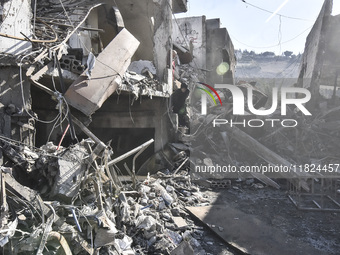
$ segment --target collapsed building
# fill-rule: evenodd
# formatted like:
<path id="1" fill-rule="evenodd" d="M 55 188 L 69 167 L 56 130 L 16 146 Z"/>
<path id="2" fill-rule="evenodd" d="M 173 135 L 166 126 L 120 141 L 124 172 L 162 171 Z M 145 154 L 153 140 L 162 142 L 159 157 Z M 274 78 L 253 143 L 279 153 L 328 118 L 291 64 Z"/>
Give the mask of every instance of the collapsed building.
<path id="1" fill-rule="evenodd" d="M 302 191 L 314 191 L 314 179 L 296 173 L 268 176 L 262 173 L 214 176 L 219 180 L 211 180 L 205 175 L 191 174 L 198 164 L 210 167 L 214 161 L 239 168 L 248 164 L 288 165 L 310 162 L 335 164 L 338 157 L 336 139 L 320 139 L 319 135 L 330 127 L 324 117 L 334 112 L 327 112 L 315 122 L 308 122 L 294 109 L 289 112 L 289 117 L 301 120 L 302 125 L 295 129 L 266 129 L 258 134 L 246 129 L 219 127 L 211 131 L 211 121 L 215 118 L 232 118 L 232 101 L 218 107 L 210 99 L 207 116 L 200 114 L 200 98 L 190 99 L 192 121 L 189 134 L 180 132 L 168 98 L 181 82 L 187 83 L 194 96 L 199 84 L 234 84 L 235 58 L 233 45 L 226 28 L 221 28 L 219 19 L 207 19 L 203 16 L 173 20 L 173 14 L 187 11 L 187 0 L 132 1 L 120 0 L 100 2 L 86 1 L 45 1 L 32 3 L 13 0 L 2 3 L 2 23 L 0 28 L 1 126 L 1 231 L 0 245 L 5 253 L 24 254 L 52 252 L 70 254 L 208 254 L 204 249 L 204 229 L 197 226 L 189 215 L 189 211 L 198 216 L 202 210 L 193 206 L 208 206 L 210 201 L 200 191 L 201 187 L 230 188 L 234 182 L 250 178 L 249 186 L 255 189 L 268 186 L 278 189 L 282 187 L 275 179 L 289 179 L 294 193 L 291 198 L 298 208 L 306 209 L 293 195 L 301 197 Z M 337 212 L 339 208 L 325 208 L 314 199 L 318 211 L 329 210 Z M 216 94 L 225 100 L 229 100 L 226 91 L 221 90 Z M 227 230 L 219 226 L 217 233 L 225 234 Z M 248 115 L 236 121 L 248 121 L 252 116 Z M 183 143 L 170 143 L 179 137 Z M 173 50 L 177 51 L 178 59 L 173 59 Z M 322 14 L 328 8 L 326 0 Z M 331 196 L 336 206 L 338 198 Z M 250 85 L 246 83 L 242 88 L 246 90 Z M 147 172 L 158 172 L 153 177 Z M 263 92 L 254 96 L 263 97 Z M 314 132 L 308 131 L 312 125 Z"/>
<path id="2" fill-rule="evenodd" d="M 6 106 L 13 104 L 16 108 L 15 113 L 21 110 L 27 119 L 21 122 L 27 124 L 29 117 L 26 112 L 32 109 L 40 119 L 52 122 L 47 125 L 37 121 L 34 126 L 40 135 L 35 137 L 37 146 L 44 145 L 55 123 L 50 121 L 58 115 L 60 109 L 55 109 L 56 103 L 52 102 L 44 87 L 54 90 L 56 85 L 61 93 L 65 95 L 66 103 L 76 109 L 72 114 L 82 119 L 84 123 L 91 123 L 89 128 L 103 140 L 116 139 L 130 139 L 133 147 L 133 142 L 146 141 L 150 138 L 156 138 L 154 152 L 163 147 L 159 141 L 167 142 L 169 135 L 164 127 L 166 125 L 167 99 L 172 92 L 171 72 L 167 57 L 171 48 L 169 39 L 173 12 L 186 11 L 186 4 L 182 1 L 174 1 L 174 6 L 169 6 L 166 1 L 154 3 L 129 1 L 117 1 L 117 6 L 113 6 L 109 2 L 104 4 L 84 2 L 84 7 L 79 7 L 74 3 L 46 2 L 36 5 L 33 13 L 29 4 L 18 10 L 11 9 L 10 3 L 5 3 L 3 7 L 4 13 L 14 12 L 10 16 L 19 16 L 22 20 L 16 21 L 27 30 L 23 30 L 9 18 L 3 19 L 1 40 L 3 87 L 2 103 Z M 85 66 L 92 65 L 91 80 L 84 82 Z M 63 135 L 60 129 L 50 134 L 51 141 L 55 141 Z M 143 135 L 133 138 L 131 134 L 138 134 L 138 129 L 144 129 Z M 75 129 L 73 137 L 82 132 L 75 127 L 70 127 Z M 17 76 L 19 63 L 22 69 Z M 30 94 L 30 84 L 35 85 Z M 120 131 L 123 127 L 125 136 Z M 21 98 L 21 87 L 24 91 Z M 126 73 L 130 64 L 130 72 Z M 63 88 L 59 88 L 59 84 L 63 84 Z M 98 61 L 94 62 L 94 55 Z M 27 74 L 25 70 L 30 66 Z M 59 67 L 56 60 L 60 62 Z"/>
<path id="3" fill-rule="evenodd" d="M 186 168 L 187 156 L 174 147 L 171 151 L 177 162 L 170 162 L 171 168 L 177 168 L 173 175 L 160 175 L 159 179 L 149 178 L 142 184 L 136 176 L 137 170 L 153 153 L 162 149 L 171 139 L 171 114 L 168 99 L 173 90 L 172 49 L 172 14 L 187 10 L 187 1 L 118 1 L 113 2 L 73 1 L 53 1 L 31 2 L 6 1 L 1 4 L 2 21 L 0 30 L 1 58 L 1 192 L 2 196 L 1 225 L 2 231 L 0 243 L 3 253 L 18 254 L 44 253 L 48 250 L 68 254 L 143 254 L 150 250 L 166 255 L 177 248 L 188 254 L 193 253 L 193 249 L 202 249 L 200 243 L 187 232 L 185 242 L 178 232 L 179 227 L 183 233 L 190 228 L 184 219 L 188 214 L 181 209 L 187 203 L 192 205 L 207 201 L 200 193 L 191 195 L 200 190 L 185 176 L 175 176 L 178 171 Z M 116 166 L 132 155 L 129 164 Z M 184 192 L 181 199 L 177 200 L 177 188 Z M 129 177 L 119 176 L 122 166 Z M 135 200 L 142 193 L 143 201 Z M 151 207 L 160 211 L 151 213 Z M 144 152 L 143 158 L 137 156 Z M 137 246 L 132 248 L 133 241 Z M 128 186 L 123 185 L 127 180 Z"/>

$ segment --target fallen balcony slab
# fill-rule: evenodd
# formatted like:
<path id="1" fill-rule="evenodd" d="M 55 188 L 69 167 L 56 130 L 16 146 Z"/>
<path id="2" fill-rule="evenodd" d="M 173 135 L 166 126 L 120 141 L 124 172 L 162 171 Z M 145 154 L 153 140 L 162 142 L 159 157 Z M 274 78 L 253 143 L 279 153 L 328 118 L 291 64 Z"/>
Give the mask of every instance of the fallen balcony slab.
<path id="1" fill-rule="evenodd" d="M 124 28 L 118 34 L 102 52 L 96 57 L 95 65 L 91 72 L 91 78 L 88 79 L 85 72 L 69 87 L 65 94 L 65 98 L 70 105 L 79 110 L 88 116 L 93 114 L 96 110 L 100 108 L 107 98 L 115 91 L 122 81 L 121 77 L 123 76 L 129 65 L 132 57 L 136 51 L 140 43 L 128 30 Z"/>

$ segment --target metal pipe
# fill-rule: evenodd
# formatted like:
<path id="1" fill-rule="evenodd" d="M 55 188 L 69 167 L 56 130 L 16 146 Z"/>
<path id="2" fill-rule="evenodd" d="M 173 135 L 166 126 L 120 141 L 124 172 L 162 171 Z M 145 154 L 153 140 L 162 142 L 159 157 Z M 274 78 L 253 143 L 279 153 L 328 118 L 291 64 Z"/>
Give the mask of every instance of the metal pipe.
<path id="1" fill-rule="evenodd" d="M 189 157 L 187 157 L 181 164 L 173 173 L 174 176 L 182 167 L 189 159 Z"/>
<path id="2" fill-rule="evenodd" d="M 130 151 L 116 158 L 109 162 L 108 161 L 108 166 L 111 166 L 123 160 L 137 152 L 142 149 L 148 146 L 155 141 L 153 140 L 155 139 L 150 139 L 150 140 L 141 145 Z"/>
<path id="3" fill-rule="evenodd" d="M 71 211 L 75 222 L 80 233 L 81 231 L 82 233 L 82 230 L 76 215 L 75 212 L 74 208 L 72 208 Z"/>
<path id="4" fill-rule="evenodd" d="M 141 150 L 139 150 L 133 158 L 133 164 L 132 171 L 133 177 L 132 175 L 133 181 L 132 179 L 133 183 L 133 187 L 136 188 L 136 180 L 135 176 L 136 176 L 135 166 L 135 162 L 136 160 L 139 156 L 149 145 L 148 143 L 147 145 L 141 148 Z"/>

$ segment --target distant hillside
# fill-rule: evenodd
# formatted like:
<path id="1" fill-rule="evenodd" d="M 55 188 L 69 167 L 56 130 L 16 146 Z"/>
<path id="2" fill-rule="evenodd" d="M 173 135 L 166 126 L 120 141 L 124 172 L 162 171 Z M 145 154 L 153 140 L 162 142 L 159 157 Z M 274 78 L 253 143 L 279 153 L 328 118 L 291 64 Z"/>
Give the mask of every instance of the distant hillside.
<path id="1" fill-rule="evenodd" d="M 289 86 L 293 85 L 296 81 L 298 77 L 299 73 L 299 67 L 301 60 L 302 54 L 294 55 L 289 51 L 284 52 L 283 56 L 277 56 L 272 52 L 266 52 L 259 54 L 253 53 L 255 52 L 241 51 L 238 50 L 235 52 L 237 60 L 236 71 L 235 76 L 237 81 L 245 80 L 246 81 L 254 81 L 263 82 L 267 84 L 269 83 L 276 86 Z"/>

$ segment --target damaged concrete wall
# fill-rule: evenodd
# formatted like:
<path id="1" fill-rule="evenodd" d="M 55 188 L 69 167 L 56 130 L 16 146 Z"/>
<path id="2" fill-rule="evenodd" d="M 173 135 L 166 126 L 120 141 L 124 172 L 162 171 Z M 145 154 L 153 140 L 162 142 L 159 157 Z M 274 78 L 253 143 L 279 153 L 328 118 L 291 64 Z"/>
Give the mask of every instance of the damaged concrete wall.
<path id="1" fill-rule="evenodd" d="M 31 106 L 30 85 L 27 81 L 25 75 L 22 76 L 23 81 L 21 82 L 19 71 L 17 64 L 17 56 L 27 53 L 31 51 L 31 43 L 24 40 L 25 36 L 32 37 L 31 10 L 31 1 L 12 0 L 14 1 L 1 1 L 0 6 L 1 27 L 0 28 L 0 115 L 0 132 L 2 136 L 19 141 L 23 142 L 28 145 L 34 146 L 34 121 L 27 113 L 24 109 L 30 110 Z M 2 149 L 3 143 L 0 142 L 1 147 L 0 154 L 0 164 L 3 160 L 2 153 Z"/>
<path id="2" fill-rule="evenodd" d="M 151 99 L 144 97 L 139 101 L 135 101 L 133 104 L 129 97 L 125 97 L 125 99 L 121 96 L 112 96 L 103 104 L 102 108 L 97 111 L 95 115 L 93 115 L 93 120 L 89 127 L 96 133 L 94 129 L 105 128 L 145 128 L 154 129 L 154 151 L 160 151 L 169 139 L 169 121 L 167 113 L 167 100 L 169 99 L 156 97 Z M 97 135 L 101 138 L 101 133 Z"/>
<path id="3" fill-rule="evenodd" d="M 134 101 L 132 96 L 123 92 L 120 95 L 114 94 L 106 100 L 102 107 L 95 112 L 92 116 L 92 121 L 89 126 L 90 130 L 105 143 L 112 139 L 109 135 L 120 129 L 126 129 L 124 136 L 130 133 L 132 138 L 137 129 L 153 130 L 150 138 L 155 138 L 153 146 L 155 152 L 161 150 L 171 137 L 171 133 L 169 129 L 169 119 L 167 114 L 167 98 L 157 97 L 150 98 L 144 96 L 139 99 Z M 57 115 L 58 113 L 55 109 L 55 103 L 50 103 L 50 98 L 42 92 L 36 91 L 33 99 L 35 112 L 43 119 Z M 53 124 L 48 125 L 38 125 L 37 130 L 39 137 L 37 137 L 37 145 L 39 146 L 46 143 L 46 139 L 53 128 Z M 59 127 L 51 134 L 50 141 L 57 145 L 63 133 Z M 83 136 L 82 131 L 76 128 L 78 138 Z M 127 139 L 121 143 L 132 144 L 134 141 Z M 77 115 L 75 111 L 71 112 L 76 115 L 79 119 L 83 119 L 81 115 Z M 65 139 L 65 145 L 70 138 L 68 133 Z M 146 134 L 140 134 L 140 139 Z M 116 148 L 116 144 L 110 145 Z M 34 99 L 39 98 L 39 101 Z"/>
<path id="4" fill-rule="evenodd" d="M 222 83 L 234 84 L 234 77 L 236 62 L 234 47 L 231 39 L 226 28 L 220 28 L 220 19 L 212 19 L 206 21 L 207 41 L 207 48 L 206 55 L 207 64 L 206 68 L 210 71 L 207 74 L 207 82 L 210 84 L 224 84 Z"/>
<path id="5" fill-rule="evenodd" d="M 76 33 L 72 31 L 74 35 L 68 42 L 76 50 L 83 50 L 83 65 L 86 60 L 87 51 L 90 47 L 98 59 L 92 71 L 91 79 L 85 79 L 84 72 L 80 75 L 74 72 L 75 77 L 67 76 L 67 69 L 62 67 L 62 74 L 66 87 L 70 86 L 65 94 L 68 104 L 86 115 L 93 114 L 90 129 L 110 128 L 115 129 L 130 129 L 137 128 L 154 129 L 155 142 L 155 151 L 162 148 L 161 139 L 164 144 L 168 141 L 168 135 L 165 129 L 165 122 L 159 121 L 167 118 L 167 98 L 169 94 L 168 85 L 161 82 L 167 72 L 167 55 L 170 51 L 172 16 L 171 3 L 165 0 L 157 1 L 146 0 L 138 1 L 124 1 L 116 0 L 114 4 L 108 1 L 97 7 L 91 12 L 83 13 L 83 22 L 81 26 L 84 33 Z M 33 74 L 33 81 L 42 84 L 52 90 L 54 89 L 51 75 L 54 75 L 56 83 L 59 90 L 59 76 L 56 69 L 51 61 L 49 64 Z M 130 60 L 147 60 L 155 65 L 155 72 L 146 76 L 138 75 L 134 79 L 130 77 L 137 75 L 125 71 Z M 51 107 L 47 107 L 50 98 L 42 99 L 42 92 L 35 96 L 34 110 L 44 119 L 59 113 L 53 108 L 55 104 L 54 102 Z M 40 135 L 38 145 L 44 144 L 50 135 L 51 130 L 56 129 L 51 125 L 38 125 L 37 129 Z M 96 111 L 115 89 L 119 97 L 119 104 L 111 103 L 109 108 L 105 107 L 97 115 Z M 139 113 L 131 116 L 129 111 L 132 101 L 142 95 L 148 95 L 148 100 L 142 98 L 143 104 L 135 110 Z M 58 143 L 62 135 L 60 130 L 55 130 L 50 137 L 53 142 Z M 131 37 L 125 37 L 117 44 L 107 52 L 107 48 L 127 31 Z M 71 108 L 71 113 L 87 123 L 91 122 L 75 110 Z M 116 9 L 120 11 L 121 21 L 124 20 L 124 25 L 119 24 L 115 15 Z M 102 45 L 93 42 L 97 34 Z M 102 121 L 109 124 L 104 127 L 98 123 Z M 137 50 L 135 40 L 141 43 Z M 128 56 L 123 55 L 124 51 L 129 51 Z M 116 74 L 117 82 L 111 76 Z M 117 95 L 112 97 L 115 99 L 108 99 L 108 101 L 117 99 Z M 96 47 L 98 47 L 99 54 L 97 56 Z M 100 46 L 106 49 L 99 51 Z M 90 40 L 92 48 L 87 44 Z M 74 12 L 70 9 L 71 14 L 79 12 Z M 79 129 L 77 134 L 82 134 Z M 146 107 L 144 101 L 148 102 Z M 96 95 L 100 92 L 100 96 Z"/>
<path id="6" fill-rule="evenodd" d="M 80 77 L 79 74 L 84 73 L 86 58 L 90 51 L 96 55 L 98 61 L 94 67 L 101 70 L 95 75 L 96 68 L 92 70 L 92 80 L 95 84 L 96 89 L 83 93 L 100 106 L 106 98 L 96 97 L 99 85 L 103 87 L 104 78 L 110 79 L 107 83 L 111 83 L 112 77 L 106 77 L 118 72 L 117 77 L 123 79 L 130 90 L 134 89 L 135 100 L 139 94 L 147 93 L 148 99 L 140 98 L 148 103 L 135 107 L 131 106 L 131 98 L 129 93 L 118 91 L 120 95 L 119 99 L 123 103 L 118 106 L 109 103 L 110 107 L 104 108 L 93 120 L 91 128 L 131 129 L 136 128 L 154 130 L 152 136 L 157 139 L 154 150 L 160 150 L 168 140 L 168 132 L 165 127 L 168 123 L 166 112 L 168 101 L 168 94 L 155 93 L 164 91 L 161 83 L 155 80 L 149 84 L 145 81 L 139 85 L 130 83 L 124 76 L 127 67 L 137 47 L 137 43 L 129 47 L 134 41 L 133 33 L 141 37 L 145 47 L 133 57 L 140 59 L 149 59 L 156 64 L 158 78 L 162 79 L 167 70 L 167 55 L 170 50 L 170 45 L 172 8 L 166 0 L 156 1 L 119 1 L 127 15 L 122 15 L 133 32 L 130 37 L 125 37 L 121 39 L 125 43 L 119 43 L 107 52 L 107 48 L 124 33 L 128 30 L 116 24 L 118 17 L 114 17 L 112 28 L 102 24 L 109 21 L 113 6 L 108 0 L 105 4 L 94 4 L 90 1 L 80 7 L 73 5 L 62 6 L 62 4 L 45 1 L 38 3 L 37 16 L 47 20 L 38 24 L 35 30 L 37 34 L 35 46 L 42 51 L 38 53 L 33 52 L 28 59 L 33 62 L 23 68 L 23 74 L 29 69 L 27 75 L 34 85 L 40 89 L 34 91 L 34 109 L 38 114 L 40 120 L 48 120 L 51 124 L 41 123 L 36 129 L 29 115 L 25 115 L 26 120 L 17 115 L 24 113 L 21 92 L 19 70 L 17 63 L 13 60 L 13 66 L 8 67 L 3 65 L 1 75 L 1 101 L 3 105 L 3 120 L 1 124 L 2 133 L 15 139 L 32 146 L 33 136 L 37 131 L 40 146 L 50 140 L 57 144 L 61 139 L 62 133 L 69 135 L 66 130 L 67 119 L 71 126 L 70 116 L 62 118 L 64 129 L 58 128 L 54 118 L 63 115 L 61 96 L 67 87 Z M 65 57 L 69 57 L 74 54 L 76 60 L 81 62 L 83 69 L 79 72 L 72 72 L 73 68 L 62 66 Z M 88 115 L 92 114 L 97 108 L 86 109 L 87 102 L 76 108 L 74 97 L 66 93 L 65 98 L 69 99 L 69 104 Z M 31 109 L 30 84 L 24 81 L 24 100 L 27 108 Z M 25 141 L 22 136 L 24 128 L 28 129 L 32 139 Z M 56 31 L 44 31 L 46 21 L 54 26 Z M 75 88 L 76 92 L 90 88 L 87 83 Z M 81 113 L 72 108 L 70 114 L 86 119 Z M 12 126 L 14 118 L 19 124 L 19 133 Z M 59 105 L 50 98 L 60 94 Z M 98 119 L 110 124 L 104 127 L 97 122 Z M 67 24 L 70 17 L 75 22 L 72 26 Z M 56 61 L 60 58 L 61 68 L 57 68 Z M 77 134 L 84 135 L 81 128 L 77 128 Z M 27 12 L 31 19 L 33 11 L 29 8 Z M 72 53 L 66 51 L 66 46 L 71 46 Z M 104 93 L 113 92 L 109 88 L 104 88 Z M 14 24 L 15 28 L 22 31 L 20 25 Z M 54 36 L 56 40 L 43 41 Z M 130 53 L 120 57 L 124 54 L 124 49 Z M 149 74 L 148 79 L 157 78 Z M 129 111 L 130 105 L 134 112 Z M 156 94 L 157 98 L 151 99 Z"/>
<path id="7" fill-rule="evenodd" d="M 95 45 L 95 49 L 97 46 L 98 50 L 98 51 L 103 47 L 105 48 L 119 32 L 118 29 L 117 24 L 115 24 L 116 18 L 116 14 L 113 10 L 112 3 L 110 4 L 106 4 L 99 7 L 94 12 L 90 14 L 88 20 L 88 24 L 92 27 L 99 27 L 97 28 L 102 29 L 106 32 L 105 33 L 101 33 L 97 34 L 98 33 L 91 32 L 92 38 L 92 45 Z"/>
<path id="8" fill-rule="evenodd" d="M 193 59 L 190 64 L 192 66 L 196 68 L 202 69 L 206 69 L 206 49 L 207 45 L 206 34 L 206 19 L 205 15 L 200 17 L 193 17 L 177 19 L 177 21 L 173 20 L 173 42 L 189 50 L 193 53 Z"/>
<path id="9" fill-rule="evenodd" d="M 323 85 L 333 86 L 335 81 L 339 84 L 338 82 L 339 78 L 340 64 L 340 51 L 339 47 L 340 27 L 340 15 L 335 16 L 331 16 L 330 19 L 329 28 L 328 26 L 325 42 L 324 62 L 323 64 L 322 71 L 320 79 L 320 83 Z"/>
<path id="10" fill-rule="evenodd" d="M 68 42 L 69 46 L 73 49 L 82 49 L 83 63 L 85 63 L 90 52 L 96 55 L 100 53 L 113 39 L 119 32 L 120 30 L 118 27 L 117 21 L 118 17 L 115 15 L 120 15 L 119 11 L 118 9 L 118 13 L 115 12 L 111 2 L 107 1 L 103 3 L 105 3 L 92 10 L 89 14 L 83 26 L 89 28 L 89 30 L 81 30 L 77 33 L 73 34 Z M 72 14 L 69 18 L 76 21 L 78 14 Z"/>
<path id="11" fill-rule="evenodd" d="M 143 59 L 153 61 L 153 45 L 152 41 L 153 33 L 153 26 L 151 17 L 153 16 L 153 2 L 148 0 L 142 0 L 138 1 L 130 0 L 118 0 L 116 2 L 118 8 L 122 15 L 126 29 L 130 31 L 136 38 L 137 40 L 141 42 L 140 46 L 133 58 L 132 61 Z"/>
<path id="12" fill-rule="evenodd" d="M 137 51 L 132 60 L 132 61 L 145 60 L 153 61 L 157 70 L 157 76 L 162 81 L 166 81 L 165 77 L 167 64 L 166 61 L 168 52 L 170 51 L 171 17 L 172 13 L 171 8 L 167 0 L 152 1 L 148 0 L 141 0 L 137 1 L 131 0 L 118 0 L 116 2 L 124 20 L 125 26 L 141 43 Z"/>
<path id="13" fill-rule="evenodd" d="M 166 82 L 166 77 L 167 73 L 166 70 L 169 65 L 166 61 L 169 52 L 171 48 L 171 42 L 170 40 L 172 28 L 172 10 L 168 0 L 160 0 L 155 5 L 154 13 L 155 11 L 154 22 L 153 51 L 155 65 L 157 69 L 157 74 L 160 79 Z"/>
<path id="14" fill-rule="evenodd" d="M 324 53 L 329 49 L 328 46 L 329 28 L 331 24 L 330 22 L 331 18 L 332 6 L 333 3 L 332 0 L 325 0 L 324 4 L 316 21 L 313 27 L 306 40 L 305 48 L 302 61 L 300 67 L 300 73 L 298 81 L 298 84 L 300 87 L 309 88 L 312 94 L 312 98 L 311 102 L 315 102 L 316 97 L 319 95 L 320 85 L 320 80 L 324 62 L 326 54 Z"/>
<path id="15" fill-rule="evenodd" d="M 236 61 L 233 44 L 226 28 L 220 28 L 220 20 L 216 19 L 206 20 L 204 15 L 201 17 L 193 17 L 178 19 L 177 21 L 173 21 L 173 39 L 175 44 L 187 49 L 192 53 L 193 59 L 190 64 L 192 67 L 206 70 L 207 77 L 206 82 L 210 84 L 225 83 L 234 84 L 234 76 Z"/>
<path id="16" fill-rule="evenodd" d="M 25 36 L 30 38 L 32 36 L 31 17 L 32 19 L 31 5 L 31 1 L 12 0 L 10 1 L 1 1 L 0 5 L 2 13 L 1 12 L 2 21 L 0 29 L 1 36 L 0 37 L 0 52 L 12 54 L 18 54 L 22 53 L 31 49 L 31 43 L 23 40 L 12 39 L 16 37 L 20 38 L 24 38 Z"/>

